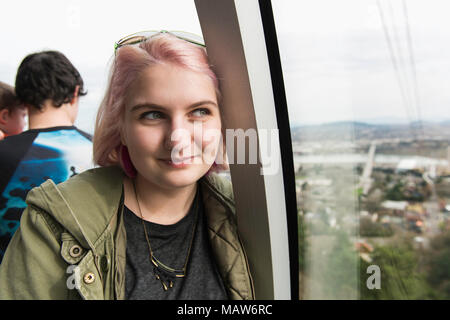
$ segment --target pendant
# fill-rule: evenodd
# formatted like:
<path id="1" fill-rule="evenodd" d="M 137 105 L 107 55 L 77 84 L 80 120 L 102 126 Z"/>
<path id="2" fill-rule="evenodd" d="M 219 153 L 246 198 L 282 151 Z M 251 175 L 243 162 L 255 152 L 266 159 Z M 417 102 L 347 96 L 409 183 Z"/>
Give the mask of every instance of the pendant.
<path id="1" fill-rule="evenodd" d="M 160 281 L 163 287 L 164 291 L 167 291 L 168 289 L 173 287 L 173 281 L 170 280 L 168 284 L 165 283 L 158 274 L 155 274 L 155 278 Z"/>

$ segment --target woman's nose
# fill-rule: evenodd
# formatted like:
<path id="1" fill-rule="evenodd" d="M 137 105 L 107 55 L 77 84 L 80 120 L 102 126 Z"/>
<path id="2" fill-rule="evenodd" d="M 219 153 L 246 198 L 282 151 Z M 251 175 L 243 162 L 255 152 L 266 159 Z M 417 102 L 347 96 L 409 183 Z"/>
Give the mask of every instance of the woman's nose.
<path id="1" fill-rule="evenodd" d="M 174 148 L 182 149 L 186 148 L 190 146 L 192 142 L 192 124 L 187 122 L 182 119 L 173 118 L 171 121 L 165 137 L 165 146 L 167 150 L 171 150 Z"/>

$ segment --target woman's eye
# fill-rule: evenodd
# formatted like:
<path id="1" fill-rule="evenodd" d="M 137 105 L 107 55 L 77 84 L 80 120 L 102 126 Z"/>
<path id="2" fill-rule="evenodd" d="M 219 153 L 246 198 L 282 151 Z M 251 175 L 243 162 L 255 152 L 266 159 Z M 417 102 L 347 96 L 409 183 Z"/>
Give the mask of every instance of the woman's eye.
<path id="1" fill-rule="evenodd" d="M 157 111 L 151 111 L 149 112 L 144 113 L 141 115 L 141 119 L 154 120 L 161 119 L 163 117 L 161 113 Z"/>
<path id="2" fill-rule="evenodd" d="M 204 108 L 199 108 L 201 109 L 197 109 L 192 112 L 193 115 L 199 117 L 203 117 L 210 114 L 209 110 Z"/>

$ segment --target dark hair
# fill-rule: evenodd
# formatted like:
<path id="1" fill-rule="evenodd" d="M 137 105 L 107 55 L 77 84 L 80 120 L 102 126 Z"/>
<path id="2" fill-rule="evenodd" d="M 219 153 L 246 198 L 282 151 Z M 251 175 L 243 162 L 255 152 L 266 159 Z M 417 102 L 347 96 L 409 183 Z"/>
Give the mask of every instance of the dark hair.
<path id="1" fill-rule="evenodd" d="M 14 87 L 11 86 L 5 83 L 0 81 L 0 110 L 4 109 L 8 109 L 9 112 L 12 112 L 12 110 L 21 105 L 14 91 Z"/>
<path id="2" fill-rule="evenodd" d="M 21 102 L 32 106 L 41 109 L 45 100 L 51 99 L 55 107 L 59 107 L 63 104 L 70 102 L 73 97 L 76 86 L 79 86 L 79 96 L 87 95 L 83 87 L 83 81 L 78 71 L 66 57 L 62 53 L 55 51 L 45 51 L 31 54 L 24 58 L 19 67 L 16 76 L 15 89 L 17 96 Z"/>

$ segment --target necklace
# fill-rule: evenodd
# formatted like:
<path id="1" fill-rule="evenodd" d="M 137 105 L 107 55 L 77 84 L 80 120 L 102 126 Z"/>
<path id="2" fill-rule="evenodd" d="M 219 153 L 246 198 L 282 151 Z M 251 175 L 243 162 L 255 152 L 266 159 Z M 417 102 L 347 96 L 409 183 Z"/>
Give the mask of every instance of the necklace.
<path id="1" fill-rule="evenodd" d="M 166 291 L 174 286 L 173 278 L 182 278 L 186 276 L 186 272 L 192 246 L 196 228 L 198 216 L 197 209 L 197 202 L 194 197 L 194 209 L 195 217 L 192 228 L 192 233 L 190 243 L 187 252 L 186 258 L 182 269 L 178 269 L 172 268 L 163 263 L 157 259 L 153 253 L 147 230 L 138 199 L 135 182 L 133 178 L 133 184 L 134 192 L 139 212 L 143 226 L 145 237 L 148 245 L 150 260 L 153 266 L 153 273 L 156 279 L 160 281 L 162 285 L 164 290 Z"/>

